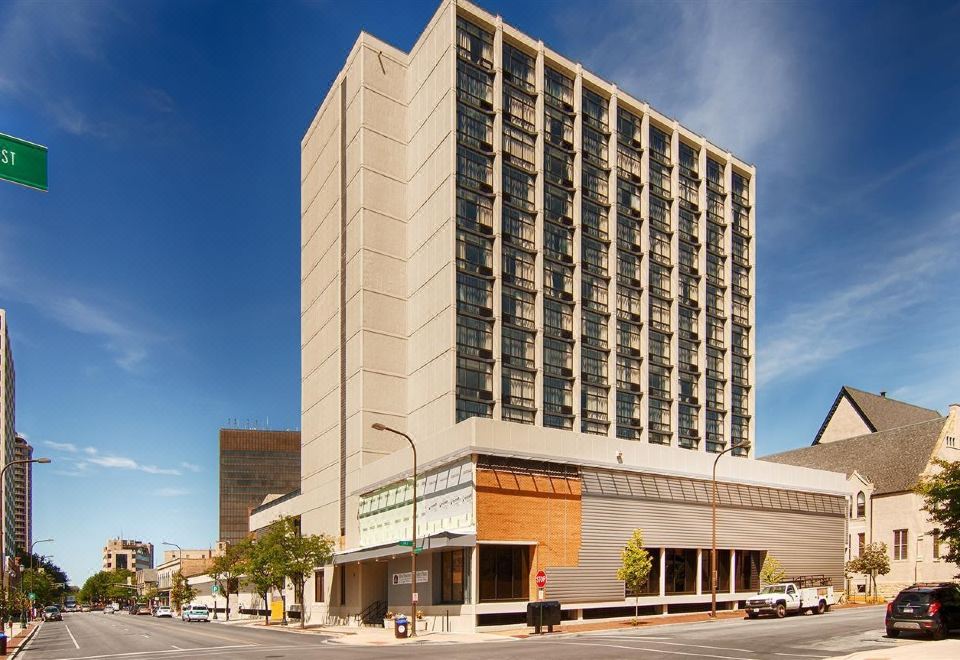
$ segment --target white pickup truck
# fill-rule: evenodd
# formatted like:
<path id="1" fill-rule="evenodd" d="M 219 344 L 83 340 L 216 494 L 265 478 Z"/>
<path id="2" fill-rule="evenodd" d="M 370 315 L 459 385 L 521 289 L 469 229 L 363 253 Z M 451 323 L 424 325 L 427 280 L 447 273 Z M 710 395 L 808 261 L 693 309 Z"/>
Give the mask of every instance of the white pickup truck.
<path id="1" fill-rule="evenodd" d="M 838 602 L 828 579 L 821 576 L 797 577 L 784 582 L 763 587 L 758 594 L 746 600 L 745 609 L 749 618 L 754 619 L 763 614 L 772 614 L 781 619 L 788 613 L 803 613 L 809 611 L 815 614 L 821 614 Z"/>

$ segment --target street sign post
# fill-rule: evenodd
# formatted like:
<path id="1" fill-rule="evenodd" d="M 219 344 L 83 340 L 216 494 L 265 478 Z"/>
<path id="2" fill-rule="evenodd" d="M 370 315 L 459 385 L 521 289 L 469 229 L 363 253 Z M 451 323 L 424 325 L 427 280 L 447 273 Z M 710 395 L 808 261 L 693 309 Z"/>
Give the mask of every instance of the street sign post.
<path id="1" fill-rule="evenodd" d="M 547 577 L 545 571 L 539 570 L 536 575 L 536 584 L 539 589 L 545 588 L 547 581 Z"/>
<path id="2" fill-rule="evenodd" d="M 48 152 L 47 147 L 0 133 L 0 178 L 28 187 L 46 192 L 48 188 L 47 173 L 47 158 Z"/>

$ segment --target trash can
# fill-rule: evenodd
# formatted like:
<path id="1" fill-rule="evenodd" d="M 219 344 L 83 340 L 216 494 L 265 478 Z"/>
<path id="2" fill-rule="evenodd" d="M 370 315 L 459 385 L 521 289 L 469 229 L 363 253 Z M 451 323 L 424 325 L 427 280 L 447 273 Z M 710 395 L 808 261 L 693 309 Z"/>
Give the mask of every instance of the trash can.
<path id="1" fill-rule="evenodd" d="M 559 601 L 538 601 L 528 602 L 527 611 L 527 625 L 534 628 L 536 634 L 540 634 L 544 626 L 548 627 L 548 632 L 553 632 L 553 626 L 561 624 L 561 610 Z"/>
<path id="2" fill-rule="evenodd" d="M 395 623 L 395 638 L 405 638 L 409 637 L 409 628 L 407 616 L 399 616 L 394 619 Z"/>
<path id="3" fill-rule="evenodd" d="M 4 633 L 0 632 L 0 655 L 6 655 L 7 651 L 7 637 Z"/>

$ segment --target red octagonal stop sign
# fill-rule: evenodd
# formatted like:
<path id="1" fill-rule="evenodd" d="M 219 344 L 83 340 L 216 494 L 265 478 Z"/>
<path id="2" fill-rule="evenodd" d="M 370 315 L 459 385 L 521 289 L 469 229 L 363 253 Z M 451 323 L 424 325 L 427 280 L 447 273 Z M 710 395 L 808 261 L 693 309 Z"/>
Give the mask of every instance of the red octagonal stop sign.
<path id="1" fill-rule="evenodd" d="M 545 571 L 539 570 L 536 575 L 536 586 L 541 589 L 545 587 L 547 583 L 547 577 Z"/>

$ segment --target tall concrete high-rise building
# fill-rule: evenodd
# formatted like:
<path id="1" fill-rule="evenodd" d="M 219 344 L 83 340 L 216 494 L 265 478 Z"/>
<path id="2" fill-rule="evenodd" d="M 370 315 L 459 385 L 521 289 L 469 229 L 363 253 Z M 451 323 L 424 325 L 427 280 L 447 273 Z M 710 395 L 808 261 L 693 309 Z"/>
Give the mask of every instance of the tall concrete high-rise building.
<path id="1" fill-rule="evenodd" d="M 11 346 L 7 312 L 0 308 L 0 458 L 5 466 L 15 459 L 16 430 L 15 421 L 15 373 L 13 355 Z M 0 522 L 3 526 L 3 550 L 7 556 L 15 556 L 15 498 L 13 494 L 15 489 L 14 470 L 10 469 L 5 472 L 3 480 L 3 497 L 0 506 Z"/>
<path id="2" fill-rule="evenodd" d="M 250 511 L 261 504 L 267 495 L 286 495 L 300 486 L 300 433 L 295 431 L 281 431 L 254 429 L 232 429 L 224 428 L 219 431 L 219 513 L 219 540 L 234 543 L 244 538 L 248 533 Z"/>
<path id="3" fill-rule="evenodd" d="M 13 472 L 13 486 L 12 493 L 14 508 L 14 521 L 15 529 L 13 539 L 17 548 L 29 553 L 32 541 L 32 463 L 26 462 L 15 465 L 10 471 Z M 33 447 L 21 436 L 17 435 L 15 439 L 15 461 L 30 461 L 33 457 Z"/>
<path id="4" fill-rule="evenodd" d="M 340 537 L 333 567 L 318 572 L 307 593 L 311 610 L 333 617 L 377 613 L 377 605 L 409 603 L 412 581 L 428 618 L 455 604 L 455 627 L 520 621 L 541 567 L 551 575 L 547 595 L 562 599 L 564 610 L 616 612 L 627 603 L 623 584 L 615 579 L 620 550 L 634 528 L 643 528 L 657 567 L 641 603 L 663 610 L 709 602 L 710 476 L 716 454 L 732 451 L 718 466 L 723 486 L 719 597 L 726 607 L 754 588 L 765 552 L 774 552 L 790 571 L 842 575 L 844 476 L 754 461 L 756 171 L 752 165 L 469 2 L 445 0 L 408 53 L 363 32 L 301 141 L 302 476 L 299 493 L 258 508 L 250 522 L 257 529 L 281 514 L 300 515 L 302 530 Z M 419 455 L 417 537 L 423 574 L 409 574 L 411 449 L 399 435 L 371 428 L 376 422 L 410 435 Z M 803 531 L 815 550 L 781 542 Z M 793 533 L 771 534 L 784 514 Z"/>

